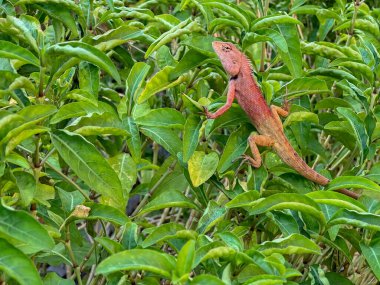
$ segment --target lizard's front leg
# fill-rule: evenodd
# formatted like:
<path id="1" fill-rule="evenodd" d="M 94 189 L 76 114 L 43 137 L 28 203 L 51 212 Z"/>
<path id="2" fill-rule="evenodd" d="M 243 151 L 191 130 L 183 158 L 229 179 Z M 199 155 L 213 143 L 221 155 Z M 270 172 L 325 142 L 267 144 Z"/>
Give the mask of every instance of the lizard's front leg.
<path id="1" fill-rule="evenodd" d="M 233 79 L 231 79 L 229 83 L 228 93 L 227 96 L 227 100 L 224 106 L 223 106 L 214 113 L 209 112 L 206 108 L 205 111 L 205 113 L 208 119 L 214 119 L 220 116 L 228 110 L 231 106 L 234 100 L 235 94 L 235 80 Z"/>
<path id="2" fill-rule="evenodd" d="M 249 155 L 244 155 L 244 158 L 250 162 L 250 164 L 256 168 L 260 167 L 262 162 L 261 156 L 259 151 L 257 145 L 262 146 L 271 146 L 274 144 L 274 140 L 271 137 L 263 135 L 251 134 L 248 139 L 249 145 L 252 153 L 252 157 L 248 156 Z"/>
<path id="3" fill-rule="evenodd" d="M 282 122 L 280 118 L 280 116 L 284 117 L 288 116 L 289 113 L 288 110 L 285 109 L 278 106 L 272 105 L 270 107 L 275 119 L 281 128 L 282 128 Z"/>

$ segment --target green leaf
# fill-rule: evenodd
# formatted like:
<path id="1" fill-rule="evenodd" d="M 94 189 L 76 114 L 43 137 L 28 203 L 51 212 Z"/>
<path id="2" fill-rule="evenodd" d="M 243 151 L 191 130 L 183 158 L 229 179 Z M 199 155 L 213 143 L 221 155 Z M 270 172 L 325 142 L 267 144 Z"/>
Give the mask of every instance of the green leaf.
<path id="1" fill-rule="evenodd" d="M 33 32 L 31 28 L 27 25 L 26 21 L 23 21 L 22 19 L 7 15 L 7 19 L 16 30 L 11 32 L 15 33 L 19 33 L 19 36 L 23 38 L 34 50 L 37 53 L 39 53 L 39 49 L 36 41 L 32 34 Z"/>
<path id="2" fill-rule="evenodd" d="M 90 103 L 95 106 L 99 105 L 98 104 L 98 101 L 95 92 L 90 92 L 86 90 L 82 89 L 75 89 L 66 94 L 65 98 L 72 99 L 78 101 L 87 102 L 85 103 Z M 61 106 L 63 107 L 69 105 L 68 103 L 67 105 Z"/>
<path id="3" fill-rule="evenodd" d="M 169 196 L 168 192 L 164 192 L 159 195 L 151 201 L 146 205 L 145 204 L 144 208 L 137 214 L 140 215 L 157 210 L 161 209 L 174 207 L 187 208 L 197 209 L 198 208 L 196 204 L 190 199 L 183 194 L 182 192 L 176 191 L 171 191 Z"/>
<path id="4" fill-rule="evenodd" d="M 105 275 L 114 272 L 122 270 L 142 270 L 154 273 L 169 279 L 171 278 L 171 273 L 175 268 L 175 261 L 173 257 L 167 254 L 158 252 L 153 250 L 143 249 L 133 249 L 117 253 L 107 258 L 101 262 L 98 266 L 96 270 L 96 274 L 101 274 Z"/>
<path id="5" fill-rule="evenodd" d="M 120 77 L 116 67 L 108 56 L 96 48 L 88 44 L 81 42 L 74 42 L 67 42 L 55 44 L 49 47 L 46 51 L 47 54 L 51 54 L 51 56 L 58 55 L 64 55 L 68 57 L 75 57 L 91 63 L 103 69 L 107 72 L 120 84 Z"/>
<path id="6" fill-rule="evenodd" d="M 187 162 L 193 154 L 196 149 L 199 142 L 200 131 L 202 124 L 202 120 L 197 116 L 193 114 L 188 117 L 184 126 L 183 137 L 183 162 Z"/>
<path id="7" fill-rule="evenodd" d="M 331 181 L 329 183 L 326 187 L 326 190 L 330 190 L 330 191 L 339 189 L 348 188 L 354 188 L 363 189 L 365 194 L 372 196 L 376 198 L 380 197 L 380 186 L 374 182 L 364 177 L 354 176 L 340 176 L 335 178 Z"/>
<path id="8" fill-rule="evenodd" d="M 245 14 L 243 9 L 242 9 L 238 6 L 232 3 L 226 1 L 216 0 L 205 0 L 207 1 L 202 1 L 202 5 L 209 6 L 213 8 L 217 8 L 224 12 L 228 13 L 228 14 L 239 22 L 241 23 L 245 30 L 249 30 L 249 18 Z"/>
<path id="9" fill-rule="evenodd" d="M 331 191 L 315 191 L 305 194 L 310 198 L 311 198 L 316 202 L 320 204 L 325 204 L 334 206 L 342 208 L 346 208 L 350 210 L 354 210 L 360 212 L 365 212 L 366 210 L 365 206 L 360 202 L 352 198 L 340 193 Z"/>
<path id="10" fill-rule="evenodd" d="M 128 76 L 126 83 L 126 90 L 125 94 L 128 96 L 129 100 L 131 100 L 135 101 L 141 91 L 141 87 L 151 67 L 147 64 L 143 62 L 136 62 L 133 66 Z"/>
<path id="11" fill-rule="evenodd" d="M 181 75 L 193 69 L 198 66 L 202 65 L 206 59 L 210 58 L 209 57 L 193 49 L 190 49 L 181 59 L 174 69 L 172 69 L 169 75 L 169 79 L 171 80 L 175 79 Z"/>
<path id="12" fill-rule="evenodd" d="M 216 224 L 223 219 L 227 211 L 225 207 L 219 206 L 215 201 L 211 200 L 208 204 L 207 207 L 204 212 L 198 223 L 197 228 L 197 232 L 201 233 L 205 233 L 211 229 Z"/>
<path id="13" fill-rule="evenodd" d="M 299 37 L 296 26 L 291 24 L 278 24 L 277 27 L 279 31 L 285 39 L 287 43 L 288 47 L 288 52 L 284 52 L 279 48 L 278 52 L 285 64 L 289 70 L 291 75 L 297 78 L 302 76 L 303 73 L 302 68 L 302 57 L 300 45 Z"/>
<path id="14" fill-rule="evenodd" d="M 260 194 L 259 192 L 255 190 L 251 190 L 251 191 L 240 193 L 242 194 L 239 194 L 235 197 L 229 202 L 225 205 L 228 208 L 232 208 L 243 207 L 251 205 L 251 203 L 259 199 Z"/>
<path id="15" fill-rule="evenodd" d="M 366 244 L 362 242 L 360 243 L 360 247 L 364 256 L 372 271 L 379 281 L 380 279 L 380 240 L 378 239 L 374 239 L 370 244 L 366 245 Z"/>
<path id="16" fill-rule="evenodd" d="M 174 39 L 182 35 L 187 34 L 188 34 L 199 29 L 197 21 L 193 21 L 191 20 L 193 19 L 189 18 L 186 20 L 181 22 L 177 25 L 173 27 L 168 31 L 160 35 L 148 48 L 145 54 L 145 58 L 148 58 L 153 52 L 157 50 L 162 46 L 170 42 Z"/>
<path id="17" fill-rule="evenodd" d="M 182 143 L 178 136 L 178 133 L 172 130 L 167 128 L 155 127 L 145 126 L 141 126 L 140 130 L 143 134 L 147 136 L 159 144 L 164 148 L 170 153 L 176 157 L 177 153 L 181 151 Z"/>
<path id="18" fill-rule="evenodd" d="M 109 254 L 114 254 L 118 252 L 121 252 L 123 249 L 122 245 L 116 241 L 110 238 L 106 237 L 95 237 L 95 239 L 94 240 L 100 244 L 104 249 L 106 249 Z"/>
<path id="19" fill-rule="evenodd" d="M 52 141 L 58 152 L 73 171 L 76 174 L 88 185 L 97 192 L 103 195 L 103 198 L 111 205 L 123 210 L 127 201 L 123 197 L 121 184 L 117 175 L 105 159 L 91 143 L 86 140 L 81 136 L 63 131 L 57 131 L 51 134 Z"/>
<path id="20" fill-rule="evenodd" d="M 299 211 L 303 213 L 308 214 L 314 216 L 317 220 L 322 225 L 326 223 L 325 218 L 323 214 L 318 205 L 312 199 L 300 194 L 292 193 L 278 193 L 280 194 L 275 194 L 263 199 L 257 201 L 254 205 L 250 211 L 250 214 L 260 214 L 266 212 L 275 210 L 288 209 Z"/>
<path id="21" fill-rule="evenodd" d="M 15 280 L 21 285 L 31 285 L 29 284 L 37 285 L 41 285 L 43 284 L 38 272 L 33 263 L 27 256 L 5 240 L 0 238 L 0 269 L 4 272 L 9 276 Z"/>
<path id="22" fill-rule="evenodd" d="M 217 153 L 213 152 L 207 154 L 202 151 L 195 151 L 188 162 L 188 168 L 191 181 L 194 186 L 197 187 L 206 182 L 214 173 L 217 167 L 219 159 Z"/>
<path id="23" fill-rule="evenodd" d="M 89 216 L 85 219 L 91 220 L 95 220 L 99 219 L 117 224 L 118 225 L 122 225 L 122 226 L 129 222 L 129 218 L 127 217 L 125 213 L 118 209 L 107 205 L 90 202 L 86 202 L 84 205 L 90 208 Z"/>
<path id="24" fill-rule="evenodd" d="M 214 120 L 210 121 L 211 126 L 210 129 L 206 135 L 210 134 L 214 131 L 219 128 L 223 128 L 228 127 L 239 125 L 245 122 L 249 122 L 250 124 L 250 121 L 247 115 L 238 105 L 234 104 L 233 104 L 229 110 L 221 116 L 219 117 Z"/>
<path id="25" fill-rule="evenodd" d="M 120 180 L 121 184 L 123 190 L 124 198 L 127 199 L 129 193 L 136 182 L 137 176 L 137 169 L 136 164 L 129 154 L 121 153 L 109 159 L 108 161 L 111 166 L 117 174 Z"/>
<path id="26" fill-rule="evenodd" d="M 78 117 L 94 114 L 94 113 L 101 114 L 105 112 L 107 104 L 100 102 L 98 107 L 95 105 L 91 103 L 85 102 L 73 102 L 64 105 L 60 108 L 56 114 L 51 118 L 50 122 L 51 124 L 55 124 L 63 120 Z"/>
<path id="27" fill-rule="evenodd" d="M 23 206 L 29 206 L 33 199 L 36 191 L 37 191 L 37 186 L 35 177 L 29 173 L 20 171 L 14 171 L 13 174 L 14 175 L 16 179 L 16 183 L 18 187 L 20 192 L 21 200 Z"/>
<path id="28" fill-rule="evenodd" d="M 360 165 L 366 157 L 368 153 L 368 147 L 369 139 L 364 123 L 354 111 L 348 108 L 338 107 L 337 110 L 339 114 L 340 114 L 349 122 L 356 139 L 358 143 L 358 145 L 360 152 Z"/>
<path id="29" fill-rule="evenodd" d="M 271 16 L 267 16 L 259 18 L 252 22 L 250 30 L 253 31 L 259 30 L 261 29 L 273 27 L 274 25 L 291 24 L 298 24 L 303 25 L 300 21 L 295 18 L 291 17 L 287 15 L 269 15 Z"/>
<path id="30" fill-rule="evenodd" d="M 89 116 L 83 117 L 76 121 L 72 122 L 70 126 L 66 127 L 66 130 L 68 130 L 84 136 L 109 135 L 129 136 L 118 116 L 113 112 L 105 112 L 101 114 L 94 113 Z"/>
<path id="31" fill-rule="evenodd" d="M 296 78 L 291 81 L 282 87 L 277 93 L 277 95 L 285 96 L 288 98 L 294 98 L 309 94 L 329 93 L 331 92 L 328 88 L 325 81 L 320 79 L 307 77 L 299 77 L 301 78 Z"/>
<path id="32" fill-rule="evenodd" d="M 330 97 L 326 98 L 325 98 L 317 102 L 316 106 L 315 104 L 315 109 L 317 110 L 324 109 L 340 107 L 346 107 L 350 108 L 351 106 L 351 104 L 345 100 L 340 98 Z"/>
<path id="33" fill-rule="evenodd" d="M 342 209 L 333 215 L 328 224 L 329 227 L 334 226 L 332 225 L 346 224 L 371 230 L 380 231 L 380 215 L 378 215 L 367 213 L 360 213 L 352 210 Z"/>
<path id="34" fill-rule="evenodd" d="M 10 42 L 6 41 L 0 40 L 0 57 L 4 58 L 17 59 L 33 65 L 38 66 L 40 65 L 38 59 L 33 53 L 26 49 Z"/>
<path id="35" fill-rule="evenodd" d="M 135 122 L 132 117 L 127 117 L 123 120 L 123 124 L 125 128 L 130 135 L 130 136 L 127 140 L 127 144 L 130 152 L 134 160 L 137 162 L 140 160 L 141 156 L 141 147 L 142 147 L 140 135 L 139 130 Z"/>
<path id="36" fill-rule="evenodd" d="M 47 273 L 43 280 L 43 284 L 46 285 L 75 285 L 75 282 L 72 280 L 63 278 L 58 276 L 57 273 L 53 272 L 48 272 L 50 273 Z"/>
<path id="37" fill-rule="evenodd" d="M 189 240 L 181 249 L 177 256 L 176 273 L 180 281 L 181 280 L 187 280 L 193 268 L 193 264 L 195 257 L 195 241 L 193 240 Z"/>
<path id="38" fill-rule="evenodd" d="M 153 109 L 145 114 L 135 119 L 135 122 L 140 125 L 147 126 L 166 128 L 183 128 L 185 120 L 181 112 L 171 108 L 159 108 L 157 109 Z"/>
<path id="39" fill-rule="evenodd" d="M 190 285 L 225 285 L 225 283 L 215 276 L 210 274 L 202 274 L 194 277 L 192 281 L 191 280 Z"/>
<path id="40" fill-rule="evenodd" d="M 289 236 L 282 238 L 275 239 L 271 241 L 267 241 L 259 245 L 257 250 L 268 256 L 274 253 L 287 254 L 321 254 L 321 251 L 318 245 L 308 238 L 300 234 L 295 233 Z"/>
<path id="41" fill-rule="evenodd" d="M 223 173 L 229 169 L 237 159 L 241 157 L 244 153 L 247 148 L 247 141 L 250 133 L 246 127 L 242 126 L 237 130 L 230 134 L 224 148 L 222 155 L 221 155 L 217 169 L 219 173 Z"/>
<path id="42" fill-rule="evenodd" d="M 145 248 L 158 243 L 164 240 L 175 238 L 178 231 L 182 231 L 186 229 L 183 225 L 176 223 L 168 223 L 159 226 L 154 229 L 146 238 L 142 243 L 141 245 L 144 249 Z"/>
<path id="43" fill-rule="evenodd" d="M 97 102 L 97 96 L 99 91 L 100 79 L 100 71 L 98 67 L 90 63 L 86 62 L 81 62 L 79 65 L 79 71 L 78 75 L 79 83 L 80 90 L 84 90 L 90 93 L 95 102 L 96 100 Z"/>
<path id="44" fill-rule="evenodd" d="M 53 240 L 43 226 L 35 219 L 24 211 L 15 211 L 0 205 L 0 230 L 1 236 L 5 238 L 26 254 L 35 253 L 42 250 L 49 250 L 53 248 L 54 244 Z"/>
<path id="45" fill-rule="evenodd" d="M 293 112 L 289 114 L 289 115 L 284 122 L 283 125 L 284 129 L 287 125 L 288 126 L 295 122 L 308 122 L 316 124 L 319 124 L 319 119 L 317 114 L 311 112 L 301 111 L 299 112 Z"/>
<path id="46" fill-rule="evenodd" d="M 150 78 L 142 92 L 137 99 L 137 103 L 140 104 L 144 103 L 147 100 L 152 96 L 159 92 L 173 87 L 185 81 L 186 79 L 185 77 L 181 76 L 179 78 L 172 82 L 171 81 L 169 77 L 170 74 L 173 69 L 174 68 L 170 66 L 166 66 L 165 68 L 158 72 L 153 76 Z"/>

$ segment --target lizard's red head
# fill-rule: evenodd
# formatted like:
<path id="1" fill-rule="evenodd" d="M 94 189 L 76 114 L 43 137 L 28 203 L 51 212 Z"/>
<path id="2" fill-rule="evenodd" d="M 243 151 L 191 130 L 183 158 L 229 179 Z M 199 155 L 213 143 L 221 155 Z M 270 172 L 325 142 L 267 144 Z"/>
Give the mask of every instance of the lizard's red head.
<path id="1" fill-rule="evenodd" d="M 235 76 L 239 73 L 241 66 L 242 57 L 242 53 L 231 43 L 227 42 L 215 41 L 212 44 L 213 48 L 217 54 L 226 72 L 231 76 Z"/>

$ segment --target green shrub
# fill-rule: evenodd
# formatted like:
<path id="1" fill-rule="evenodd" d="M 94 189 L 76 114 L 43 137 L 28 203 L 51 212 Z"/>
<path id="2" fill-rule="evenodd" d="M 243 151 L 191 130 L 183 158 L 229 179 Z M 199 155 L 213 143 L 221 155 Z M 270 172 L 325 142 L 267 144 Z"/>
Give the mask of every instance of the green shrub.
<path id="1" fill-rule="evenodd" d="M 380 11 L 377 1 L 287 1 L 167 0 L 133 1 L 53 0 L 0 0 L 0 272 L 0 284 L 238 284 L 267 285 L 287 284 L 376 284 L 380 278 L 380 166 L 379 162 L 380 112 L 378 105 L 380 85 Z M 211 46 L 213 40 L 233 41 L 250 58 L 254 74 L 268 103 L 280 105 L 286 98 L 292 102 L 291 113 L 284 123 L 285 133 L 295 149 L 309 165 L 333 180 L 325 189 L 310 182 L 283 164 L 277 155 L 267 148 L 261 148 L 264 165 L 256 169 L 242 162 L 241 156 L 248 152 L 246 139 L 254 129 L 237 103 L 224 115 L 214 120 L 206 120 L 203 107 L 213 110 L 224 104 L 228 78 Z M 331 190 L 343 187 L 362 194 L 358 201 Z"/>

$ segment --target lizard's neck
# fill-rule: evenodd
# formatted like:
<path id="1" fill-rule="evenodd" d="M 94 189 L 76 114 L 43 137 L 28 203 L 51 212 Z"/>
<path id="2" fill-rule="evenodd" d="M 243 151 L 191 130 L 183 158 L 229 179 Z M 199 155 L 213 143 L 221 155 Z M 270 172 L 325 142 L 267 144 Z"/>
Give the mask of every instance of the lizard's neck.
<path id="1" fill-rule="evenodd" d="M 249 77 L 253 78 L 252 77 L 253 72 L 251 63 L 249 59 L 243 54 L 242 55 L 241 62 L 241 66 L 239 74 L 246 78 Z"/>

